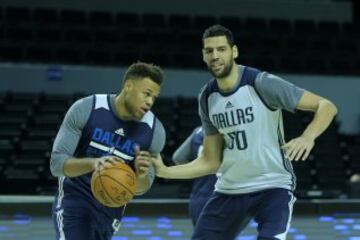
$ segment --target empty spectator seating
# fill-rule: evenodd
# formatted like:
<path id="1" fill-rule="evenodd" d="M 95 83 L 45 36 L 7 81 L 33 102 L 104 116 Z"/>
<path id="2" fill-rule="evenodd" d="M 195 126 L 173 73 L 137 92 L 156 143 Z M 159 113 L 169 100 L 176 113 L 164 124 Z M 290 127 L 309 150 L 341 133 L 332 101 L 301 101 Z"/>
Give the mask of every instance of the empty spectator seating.
<path id="1" fill-rule="evenodd" d="M 23 62 L 104 65 L 110 66 L 127 65 L 132 61 L 143 60 L 153 61 L 166 67 L 183 68 L 203 68 L 201 57 L 201 39 L 204 29 L 213 24 L 219 23 L 230 28 L 234 32 L 236 42 L 240 49 L 239 63 L 252 65 L 271 71 L 316 74 L 337 74 L 348 75 L 360 73 L 360 60 L 356 57 L 360 49 L 360 28 L 358 23 L 347 22 L 343 23 L 332 21 L 288 20 L 232 17 L 226 16 L 180 15 L 176 14 L 164 15 L 157 13 L 145 13 L 141 14 L 133 13 L 94 11 L 48 8 L 7 7 L 3 9 L 0 28 L 0 61 L 9 62 Z"/>

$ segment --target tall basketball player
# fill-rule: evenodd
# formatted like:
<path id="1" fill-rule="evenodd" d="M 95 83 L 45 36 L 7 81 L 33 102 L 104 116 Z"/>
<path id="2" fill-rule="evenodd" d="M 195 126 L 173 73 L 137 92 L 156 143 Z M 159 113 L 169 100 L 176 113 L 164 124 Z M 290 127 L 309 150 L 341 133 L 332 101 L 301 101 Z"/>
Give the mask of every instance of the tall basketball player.
<path id="1" fill-rule="evenodd" d="M 205 136 L 203 154 L 188 164 L 166 167 L 159 158 L 154 160 L 158 176 L 166 178 L 192 178 L 217 172 L 218 179 L 215 188 L 215 192 L 206 205 L 197 223 L 192 240 L 230 240 L 235 238 L 237 234 L 248 222 L 252 217 L 258 224 L 258 239 L 262 240 L 279 239 L 284 240 L 289 229 L 293 206 L 295 199 L 293 192 L 295 185 L 295 178 L 290 161 L 305 160 L 313 147 L 315 139 L 328 127 L 337 112 L 335 105 L 328 100 L 296 86 L 272 74 L 253 68 L 236 64 L 235 59 L 239 53 L 230 30 L 220 25 L 214 25 L 204 31 L 203 38 L 203 59 L 214 78 L 201 90 L 199 98 L 199 111 Z M 295 109 L 315 112 L 314 118 L 305 129 L 302 135 L 285 143 L 284 138 L 281 109 L 293 112 Z"/>

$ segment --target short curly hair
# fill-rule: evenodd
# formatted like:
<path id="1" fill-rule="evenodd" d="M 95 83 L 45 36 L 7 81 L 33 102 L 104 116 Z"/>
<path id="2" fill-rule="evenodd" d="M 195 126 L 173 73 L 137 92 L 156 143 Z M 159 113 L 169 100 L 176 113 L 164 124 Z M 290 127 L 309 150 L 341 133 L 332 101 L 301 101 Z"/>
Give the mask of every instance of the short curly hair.
<path id="1" fill-rule="evenodd" d="M 123 85 L 127 80 L 132 79 L 136 79 L 149 78 L 153 81 L 159 85 L 161 85 L 163 81 L 164 77 L 164 75 L 163 71 L 160 67 L 153 64 L 152 63 L 136 62 L 129 66 L 129 67 L 126 71 L 123 80 Z"/>

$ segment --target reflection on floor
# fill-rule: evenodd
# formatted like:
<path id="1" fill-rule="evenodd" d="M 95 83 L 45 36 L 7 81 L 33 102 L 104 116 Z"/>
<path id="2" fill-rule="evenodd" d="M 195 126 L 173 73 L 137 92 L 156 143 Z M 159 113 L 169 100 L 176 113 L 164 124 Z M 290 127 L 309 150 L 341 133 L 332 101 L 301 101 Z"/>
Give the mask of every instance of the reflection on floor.
<path id="1" fill-rule="evenodd" d="M 294 217 L 292 223 L 287 239 L 290 240 L 360 240 L 360 215 L 349 215 L 302 217 Z M 192 232 L 192 226 L 189 219 L 181 218 L 171 218 L 164 216 L 160 216 L 156 218 L 129 216 L 123 218 L 121 230 L 113 237 L 113 240 L 189 240 Z M 0 215 L 0 239 L 3 240 L 44 240 L 55 239 L 52 220 L 50 218 L 28 216 L 21 214 L 17 214 L 13 216 L 8 216 Z M 236 240 L 256 240 L 256 223 L 252 222 L 247 228 Z"/>

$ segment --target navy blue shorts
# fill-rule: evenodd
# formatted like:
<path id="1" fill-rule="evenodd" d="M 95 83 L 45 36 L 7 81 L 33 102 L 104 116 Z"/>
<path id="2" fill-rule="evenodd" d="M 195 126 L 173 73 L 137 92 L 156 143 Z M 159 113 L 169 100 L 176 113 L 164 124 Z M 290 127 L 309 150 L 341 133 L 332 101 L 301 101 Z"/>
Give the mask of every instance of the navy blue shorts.
<path id="1" fill-rule="evenodd" d="M 73 207 L 75 208 L 66 207 L 65 209 L 61 208 L 53 211 L 52 217 L 55 228 L 57 240 L 110 240 L 115 232 L 119 229 L 120 225 L 120 221 L 95 215 L 89 208 L 85 208 Z"/>
<path id="2" fill-rule="evenodd" d="M 224 239 L 229 240 L 235 239 L 242 230 L 243 230 L 252 218 L 258 223 L 258 240 L 285 240 L 290 224 L 292 213 L 293 205 L 296 199 L 293 195 L 291 191 L 284 189 L 271 189 L 253 193 L 232 195 L 215 192 L 209 200 L 201 213 L 192 236 L 192 240 L 220 240 Z"/>
<path id="3" fill-rule="evenodd" d="M 196 222 L 197 222 L 201 212 L 206 203 L 209 199 L 209 196 L 196 196 L 190 198 L 189 207 L 189 213 L 191 217 L 193 225 L 195 226 Z"/>

